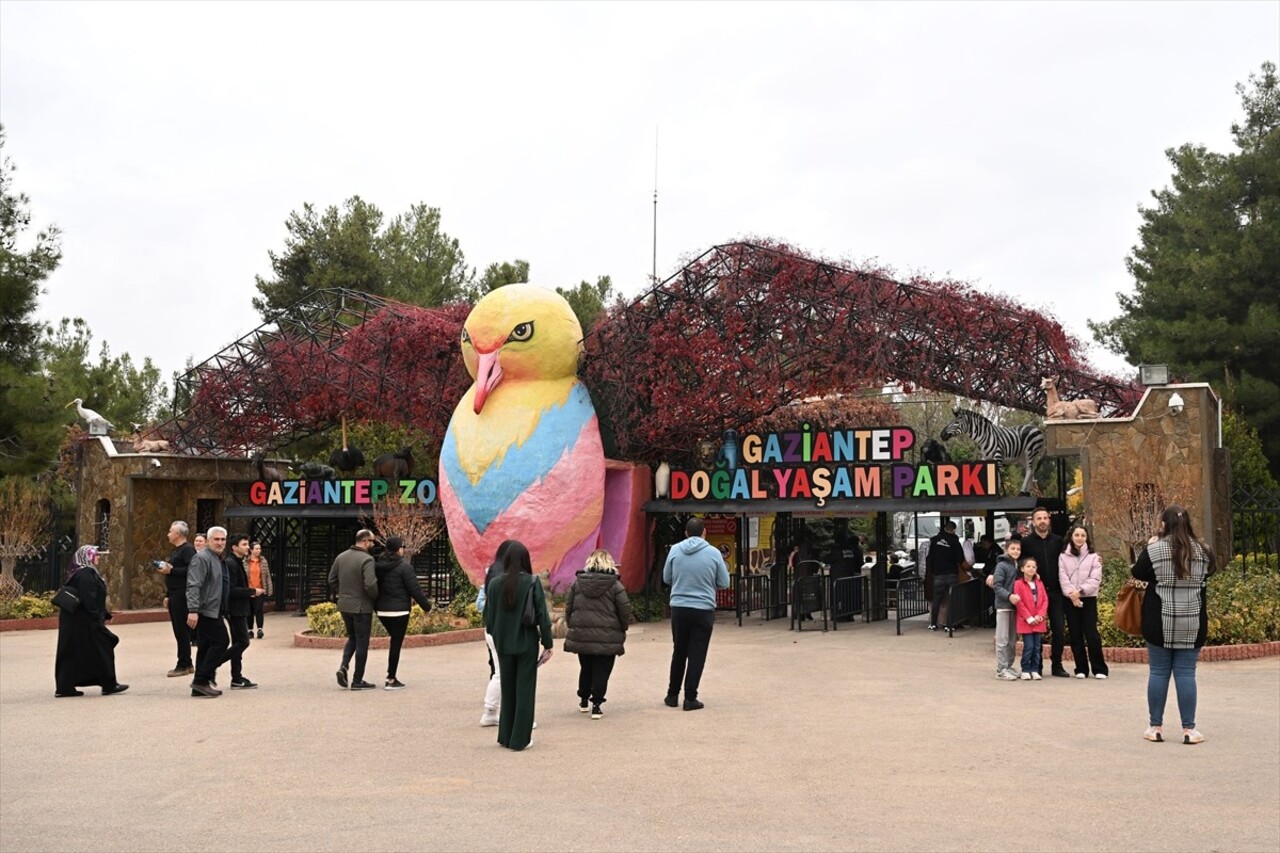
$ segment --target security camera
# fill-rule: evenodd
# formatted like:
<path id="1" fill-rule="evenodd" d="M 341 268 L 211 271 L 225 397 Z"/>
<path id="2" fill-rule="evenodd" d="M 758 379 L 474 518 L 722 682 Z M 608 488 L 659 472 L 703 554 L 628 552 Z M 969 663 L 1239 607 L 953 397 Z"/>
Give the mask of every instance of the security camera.
<path id="1" fill-rule="evenodd" d="M 1176 392 L 1174 392 L 1169 399 L 1169 407 L 1171 414 L 1176 415 L 1174 416 L 1181 414 L 1185 407 L 1185 403 L 1182 397 Z"/>

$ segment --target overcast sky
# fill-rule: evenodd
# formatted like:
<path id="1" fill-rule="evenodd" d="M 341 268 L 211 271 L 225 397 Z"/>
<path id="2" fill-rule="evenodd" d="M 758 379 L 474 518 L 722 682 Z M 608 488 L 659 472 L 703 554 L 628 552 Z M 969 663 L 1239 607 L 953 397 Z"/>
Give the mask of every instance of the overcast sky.
<path id="1" fill-rule="evenodd" d="M 256 325 L 254 275 L 270 273 L 267 251 L 283 248 L 287 215 L 307 201 L 324 208 L 357 193 L 391 216 L 420 201 L 437 208 L 474 267 L 522 257 L 531 263 L 533 282 L 563 287 L 607 273 L 627 296 L 643 292 L 651 272 L 655 129 L 658 128 L 658 277 L 714 245 L 753 235 L 775 238 L 831 259 L 874 260 L 899 272 L 952 277 L 1049 311 L 1082 341 L 1090 338 L 1085 322 L 1118 314 L 1115 292 L 1133 289 L 1123 260 L 1137 239 L 1139 206 L 1170 179 L 1164 149 L 1190 141 L 1229 151 L 1231 123 L 1241 115 L 1234 85 L 1280 54 L 1280 2 L 1156 3 L 384 3 L 2 3 L 0 7 L 0 112 L 17 188 L 30 196 L 36 224 L 62 227 L 64 258 L 40 303 L 45 320 L 78 314 L 116 351 L 151 357 L 168 377 L 191 355 L 199 362 Z M 1089 356 L 1099 368 L 1128 373 L 1123 361 L 1094 348 Z"/>

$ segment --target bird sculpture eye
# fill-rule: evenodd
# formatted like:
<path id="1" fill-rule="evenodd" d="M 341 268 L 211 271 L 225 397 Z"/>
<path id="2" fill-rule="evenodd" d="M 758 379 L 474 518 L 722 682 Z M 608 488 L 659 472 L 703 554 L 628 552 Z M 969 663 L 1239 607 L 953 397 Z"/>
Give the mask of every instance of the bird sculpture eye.
<path id="1" fill-rule="evenodd" d="M 470 343 L 471 341 L 470 337 L 466 329 L 464 328 L 461 333 L 461 343 Z"/>
<path id="2" fill-rule="evenodd" d="M 523 342 L 531 339 L 534 332 L 534 325 L 533 321 L 526 321 L 515 326 L 508 338 L 508 342 Z"/>

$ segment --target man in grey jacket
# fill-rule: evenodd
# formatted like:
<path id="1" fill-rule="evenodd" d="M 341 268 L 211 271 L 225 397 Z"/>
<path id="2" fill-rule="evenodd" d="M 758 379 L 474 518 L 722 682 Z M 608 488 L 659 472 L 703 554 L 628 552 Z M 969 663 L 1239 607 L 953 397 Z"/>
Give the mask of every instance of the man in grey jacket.
<path id="1" fill-rule="evenodd" d="M 328 576 L 329 588 L 336 591 L 337 606 L 343 620 L 347 635 L 341 665 L 336 674 L 338 684 L 344 689 L 348 688 L 348 667 L 354 653 L 355 659 L 354 677 L 350 682 L 350 690 L 371 690 L 376 686 L 364 680 L 374 607 L 378 594 L 374 559 L 368 552 L 375 538 L 370 530 L 362 529 L 357 532 L 355 543 L 335 559 Z"/>
<path id="2" fill-rule="evenodd" d="M 230 580 L 222 558 L 227 540 L 226 528 L 215 526 L 208 529 L 206 549 L 196 552 L 188 567 L 186 585 L 187 625 L 195 630 L 199 645 L 195 663 L 194 679 L 191 685 L 191 696 L 199 698 L 212 698 L 222 695 L 213 685 L 218 667 L 225 662 L 230 641 L 223 617 L 229 606 Z"/>

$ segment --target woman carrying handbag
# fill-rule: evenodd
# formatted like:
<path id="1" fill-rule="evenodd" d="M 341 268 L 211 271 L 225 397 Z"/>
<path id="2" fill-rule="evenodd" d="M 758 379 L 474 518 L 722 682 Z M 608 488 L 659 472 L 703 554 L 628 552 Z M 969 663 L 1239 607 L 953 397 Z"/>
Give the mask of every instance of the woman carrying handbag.
<path id="1" fill-rule="evenodd" d="M 106 606 L 107 586 L 97 570 L 98 550 L 95 546 L 86 545 L 79 548 L 74 557 L 70 575 L 63 588 L 79 600 L 73 609 L 62 609 L 60 613 L 55 668 L 56 698 L 84 696 L 79 686 L 101 686 L 103 695 L 125 692 L 129 685 L 117 682 L 113 650 L 119 639 L 105 625 L 113 617 Z"/>
<path id="2" fill-rule="evenodd" d="M 1205 737 L 1197 730 L 1195 721 L 1197 703 L 1196 664 L 1207 634 L 1206 581 L 1215 569 L 1214 555 L 1211 550 L 1196 538 L 1186 510 L 1172 504 L 1162 514 L 1158 533 L 1144 549 L 1131 570 L 1132 577 L 1149 583 L 1143 600 L 1142 623 L 1143 635 L 1147 642 L 1149 662 L 1148 699 L 1150 725 L 1144 733 L 1146 740 L 1163 742 L 1162 726 L 1170 678 L 1175 682 L 1184 744 L 1199 744 Z"/>

